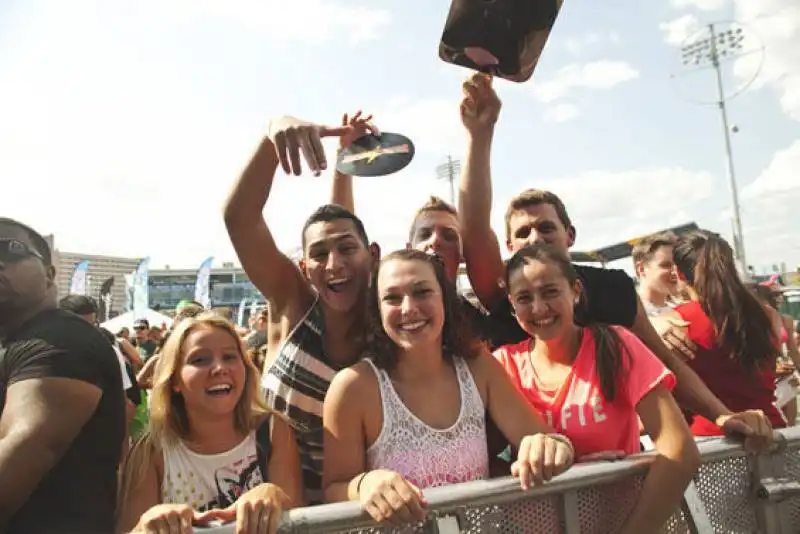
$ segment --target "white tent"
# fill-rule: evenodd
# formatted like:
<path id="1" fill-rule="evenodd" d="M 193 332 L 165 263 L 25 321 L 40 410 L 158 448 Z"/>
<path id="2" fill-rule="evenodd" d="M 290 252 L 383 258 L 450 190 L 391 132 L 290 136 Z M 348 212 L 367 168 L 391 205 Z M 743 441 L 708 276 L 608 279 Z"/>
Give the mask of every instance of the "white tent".
<path id="1" fill-rule="evenodd" d="M 156 311 L 148 308 L 143 314 L 134 315 L 134 311 L 129 311 L 99 325 L 115 334 L 125 326 L 132 331 L 135 320 L 145 319 L 149 322 L 150 326 L 156 326 L 160 328 L 164 323 L 169 328 L 173 322 L 171 318 Z"/>

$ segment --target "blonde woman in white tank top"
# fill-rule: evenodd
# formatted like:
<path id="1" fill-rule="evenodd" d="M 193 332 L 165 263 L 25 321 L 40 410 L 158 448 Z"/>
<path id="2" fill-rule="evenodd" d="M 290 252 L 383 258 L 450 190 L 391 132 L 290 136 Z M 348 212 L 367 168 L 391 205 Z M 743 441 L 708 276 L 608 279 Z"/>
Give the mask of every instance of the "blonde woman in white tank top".
<path id="1" fill-rule="evenodd" d="M 374 338 L 369 345 L 369 358 L 337 374 L 328 391 L 324 406 L 325 448 L 323 484 L 327 501 L 359 500 L 366 511 L 377 521 L 399 520 L 404 522 L 424 519 L 427 511 L 422 489 L 489 477 L 485 416 L 486 409 L 509 441 L 521 452 L 511 470 L 525 488 L 559 474 L 573 463 L 574 452 L 570 440 L 553 432 L 508 380 L 503 369 L 471 334 L 460 311 L 458 297 L 438 258 L 411 249 L 392 253 L 382 261 L 371 294 Z"/>
<path id="2" fill-rule="evenodd" d="M 207 524 L 214 521 L 236 521 L 236 532 L 276 533 L 282 510 L 292 506 L 302 506 L 302 488 L 299 457 L 293 433 L 287 423 L 263 406 L 258 389 L 258 372 L 246 353 L 233 325 L 218 315 L 209 313 L 182 321 L 167 341 L 155 370 L 151 403 L 150 428 L 132 450 L 126 466 L 120 501 L 120 531 L 165 534 L 192 533 L 192 524 Z"/>

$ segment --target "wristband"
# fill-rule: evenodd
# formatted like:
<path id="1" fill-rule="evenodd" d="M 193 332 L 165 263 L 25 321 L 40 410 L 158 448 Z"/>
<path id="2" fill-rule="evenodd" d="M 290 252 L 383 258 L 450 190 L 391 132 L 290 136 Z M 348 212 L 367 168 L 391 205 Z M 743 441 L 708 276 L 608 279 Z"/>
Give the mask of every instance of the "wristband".
<path id="1" fill-rule="evenodd" d="M 367 476 L 368 472 L 365 472 L 361 474 L 356 487 L 357 494 L 360 498 L 360 491 L 362 483 L 366 476 Z"/>
<path id="2" fill-rule="evenodd" d="M 571 450 L 574 458 L 575 453 L 575 449 L 573 444 L 571 440 L 566 436 L 562 434 L 556 433 L 550 433 L 545 435 L 550 438 L 561 442 L 568 446 Z"/>

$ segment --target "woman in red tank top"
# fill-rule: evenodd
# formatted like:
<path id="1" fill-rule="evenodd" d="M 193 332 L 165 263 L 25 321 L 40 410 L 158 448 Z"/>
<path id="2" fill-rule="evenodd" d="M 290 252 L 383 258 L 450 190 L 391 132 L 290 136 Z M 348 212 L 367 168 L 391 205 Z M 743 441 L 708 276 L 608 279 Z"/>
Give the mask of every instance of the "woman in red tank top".
<path id="1" fill-rule="evenodd" d="M 784 427 L 786 423 L 782 413 L 775 404 L 775 367 L 779 352 L 770 319 L 761 304 L 744 285 L 737 272 L 732 250 L 726 241 L 716 234 L 700 231 L 682 237 L 674 249 L 674 259 L 680 278 L 685 281 L 692 300 L 675 307 L 675 313 L 688 323 L 688 336 L 696 346 L 694 358 L 687 362 L 720 400 L 733 411 L 762 410 L 774 427 Z M 721 431 L 715 423 L 699 416 L 694 416 L 691 429 L 696 436 L 709 436 L 720 435 Z"/>

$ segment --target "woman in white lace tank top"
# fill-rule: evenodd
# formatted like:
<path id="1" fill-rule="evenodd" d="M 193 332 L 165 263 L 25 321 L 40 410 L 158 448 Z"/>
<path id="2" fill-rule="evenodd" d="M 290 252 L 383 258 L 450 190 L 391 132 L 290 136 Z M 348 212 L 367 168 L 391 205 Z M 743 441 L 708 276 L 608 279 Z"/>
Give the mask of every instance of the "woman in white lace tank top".
<path id="1" fill-rule="evenodd" d="M 243 532 L 247 524 L 258 526 L 258 532 L 276 532 L 282 509 L 302 504 L 299 455 L 293 433 L 287 424 L 263 405 L 258 388 L 258 371 L 246 353 L 233 325 L 219 315 L 208 313 L 179 323 L 165 345 L 154 373 L 150 427 L 132 450 L 126 466 L 120 503 L 120 529 L 124 532 L 154 532 L 174 534 L 190 531 L 192 523 L 237 520 L 236 533 Z"/>
<path id="2" fill-rule="evenodd" d="M 421 251 L 405 250 L 390 254 L 381 262 L 371 291 L 374 340 L 369 343 L 369 358 L 337 374 L 328 391 L 324 404 L 325 450 L 323 483 L 327 501 L 359 500 L 366 511 L 379 522 L 394 518 L 404 521 L 421 520 L 427 513 L 422 489 L 488 477 L 488 456 L 484 415 L 487 409 L 509 441 L 521 452 L 511 471 L 520 477 L 523 487 L 546 480 L 570 466 L 575 455 L 568 439 L 553 432 L 506 378 L 504 371 L 471 333 L 462 314 L 454 286 L 448 282 L 441 261 Z"/>

